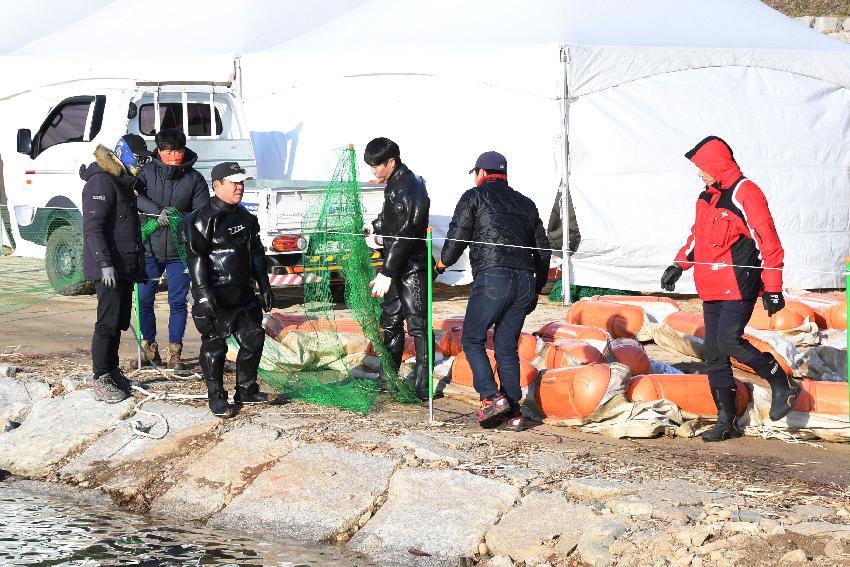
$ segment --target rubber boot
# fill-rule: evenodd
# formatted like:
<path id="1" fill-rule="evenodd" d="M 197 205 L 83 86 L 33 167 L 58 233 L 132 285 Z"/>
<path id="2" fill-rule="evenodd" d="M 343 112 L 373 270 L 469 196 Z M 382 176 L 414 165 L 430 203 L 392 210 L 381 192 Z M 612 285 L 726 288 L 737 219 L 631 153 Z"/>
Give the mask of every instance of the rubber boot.
<path id="1" fill-rule="evenodd" d="M 772 354 L 765 353 L 770 359 L 770 364 L 766 370 L 757 373 L 771 385 L 771 405 L 769 416 L 772 421 L 777 421 L 782 419 L 792 410 L 801 391 L 800 387 L 783 369 Z"/>
<path id="2" fill-rule="evenodd" d="M 223 382 L 220 380 L 207 380 L 206 383 L 208 391 L 208 402 L 211 413 L 216 416 L 225 419 L 231 418 L 236 415 L 235 408 L 228 403 L 227 393 L 223 387 Z"/>
<path id="3" fill-rule="evenodd" d="M 158 346 L 156 342 L 152 342 L 142 339 L 141 344 L 142 358 L 146 365 L 161 365 L 162 361 L 158 350 Z"/>
<path id="4" fill-rule="evenodd" d="M 736 388 L 712 388 L 711 393 L 718 411 L 717 422 L 714 427 L 702 433 L 702 440 L 706 442 L 716 442 L 734 438 L 741 437 L 742 433 L 737 424 L 736 401 Z"/>
<path id="5" fill-rule="evenodd" d="M 256 372 L 252 375 L 240 374 L 237 368 L 237 385 L 234 397 L 234 404 L 252 404 L 265 403 L 269 401 L 269 396 L 266 392 L 261 392 L 258 385 Z"/>
<path id="6" fill-rule="evenodd" d="M 187 369 L 181 358 L 182 352 L 182 344 L 174 343 L 170 343 L 166 352 L 166 368 L 177 371 L 181 371 Z"/>
<path id="7" fill-rule="evenodd" d="M 422 401 L 427 401 L 429 398 L 429 381 L 428 348 L 428 340 L 427 335 L 423 336 L 414 336 L 414 344 L 416 355 L 416 360 L 414 368 L 414 380 L 413 387 L 417 398 Z"/>

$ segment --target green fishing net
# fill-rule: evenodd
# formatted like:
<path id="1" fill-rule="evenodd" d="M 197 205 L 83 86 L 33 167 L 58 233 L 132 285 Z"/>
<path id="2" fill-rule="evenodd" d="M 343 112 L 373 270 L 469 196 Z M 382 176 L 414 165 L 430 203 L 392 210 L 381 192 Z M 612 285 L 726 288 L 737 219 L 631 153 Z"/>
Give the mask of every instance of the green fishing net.
<path id="1" fill-rule="evenodd" d="M 639 295 L 638 292 L 608 288 L 604 288 L 588 286 L 574 285 L 570 285 L 570 297 L 572 302 L 578 301 L 582 298 L 604 295 Z M 553 286 L 551 291 L 548 297 L 550 301 L 557 302 L 563 301 L 563 290 L 562 281 L 558 280 Z"/>
<path id="2" fill-rule="evenodd" d="M 354 149 L 350 147 L 341 151 L 332 179 L 323 190 L 309 193 L 301 234 L 308 238 L 308 245 L 303 253 L 304 323 L 296 333 L 290 332 L 282 337 L 282 348 L 267 338 L 260 374 L 266 383 L 285 396 L 325 406 L 338 407 L 360 413 L 369 412 L 382 386 L 393 399 L 405 403 L 417 401 L 412 389 L 397 376 L 381 337 L 379 300 L 371 297 L 368 284 L 375 276 L 371 255 L 362 233 L 363 217 L 360 186 L 358 182 Z M 344 282 L 344 298 L 352 318 L 359 326 L 353 334 L 361 333 L 371 344 L 380 368 L 371 373 L 362 370 L 362 353 L 348 353 L 341 336 L 353 330 L 337 321 L 331 287 L 333 272 L 341 275 Z"/>

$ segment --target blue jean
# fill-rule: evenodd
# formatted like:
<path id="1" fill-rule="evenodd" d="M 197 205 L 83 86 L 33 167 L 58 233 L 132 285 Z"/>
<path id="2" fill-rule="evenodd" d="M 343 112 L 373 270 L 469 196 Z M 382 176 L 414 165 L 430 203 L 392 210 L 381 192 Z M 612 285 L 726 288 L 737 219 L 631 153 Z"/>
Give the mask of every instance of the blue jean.
<path id="1" fill-rule="evenodd" d="M 154 302 L 158 284 L 158 279 L 164 271 L 167 275 L 168 299 L 170 310 L 168 329 L 170 343 L 182 344 L 187 320 L 187 298 L 190 286 L 190 277 L 186 267 L 180 259 L 165 261 L 160 261 L 146 254 L 145 260 L 148 279 L 145 283 L 139 284 L 139 297 L 140 327 L 142 338 L 150 342 L 155 342 L 157 333 L 154 306 Z"/>
<path id="2" fill-rule="evenodd" d="M 494 267 L 479 271 L 474 280 L 464 320 L 461 343 L 473 374 L 473 385 L 482 400 L 500 394 L 485 348 L 485 344 L 488 330 L 495 325 L 494 339 L 495 359 L 501 385 L 501 391 L 508 399 L 514 409 L 518 409 L 522 395 L 519 370 L 518 341 L 529 308 L 532 304 L 535 293 L 535 274 L 531 271 L 500 267 Z"/>

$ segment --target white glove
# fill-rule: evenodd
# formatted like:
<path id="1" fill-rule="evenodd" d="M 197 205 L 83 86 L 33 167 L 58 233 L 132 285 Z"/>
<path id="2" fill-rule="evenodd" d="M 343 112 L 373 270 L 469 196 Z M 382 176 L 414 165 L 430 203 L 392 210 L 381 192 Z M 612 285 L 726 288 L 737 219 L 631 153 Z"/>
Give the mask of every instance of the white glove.
<path id="1" fill-rule="evenodd" d="M 371 296 L 379 299 L 384 297 L 388 291 L 392 282 L 391 278 L 379 273 L 368 285 L 372 289 Z"/>
<path id="2" fill-rule="evenodd" d="M 363 233 L 368 236 L 372 234 L 373 232 L 373 228 L 371 224 L 372 223 L 364 223 L 362 229 Z"/>

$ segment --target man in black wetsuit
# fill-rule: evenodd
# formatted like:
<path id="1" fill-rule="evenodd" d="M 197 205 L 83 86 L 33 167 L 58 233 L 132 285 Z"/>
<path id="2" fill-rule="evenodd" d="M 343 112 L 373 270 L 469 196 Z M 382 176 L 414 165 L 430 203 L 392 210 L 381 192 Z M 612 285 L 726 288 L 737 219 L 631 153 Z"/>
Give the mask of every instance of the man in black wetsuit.
<path id="1" fill-rule="evenodd" d="M 381 321 L 384 342 L 389 351 L 396 369 L 400 366 L 405 341 L 404 324 L 407 320 L 407 331 L 414 339 L 416 358 L 414 370 L 414 385 L 417 397 L 422 400 L 428 400 L 428 341 L 426 305 L 428 262 L 433 261 L 428 257 L 425 240 L 428 223 L 430 202 L 424 180 L 416 175 L 401 161 L 399 145 L 386 138 L 375 138 L 365 147 L 364 158 L 379 183 L 386 183 L 384 204 L 381 212 L 373 223 L 374 232 L 383 238 L 383 266 L 370 285 L 373 297 L 383 298 Z"/>
<path id="2" fill-rule="evenodd" d="M 239 205 L 244 191 L 245 170 L 233 161 L 214 166 L 211 177 L 215 195 L 208 204 L 189 214 L 183 228 L 194 302 L 192 316 L 202 340 L 199 359 L 208 390 L 209 407 L 213 414 L 225 418 L 235 416 L 235 408 L 229 404 L 223 384 L 223 374 L 228 335 L 232 335 L 240 345 L 237 361 L 235 404 L 267 402 L 268 394 L 259 391 L 257 372 L 264 344 L 261 307 L 267 312 L 273 307 L 273 296 L 267 275 L 264 251 L 259 236 L 259 224 L 256 217 Z M 259 285 L 260 299 L 254 294 L 252 278 Z"/>

